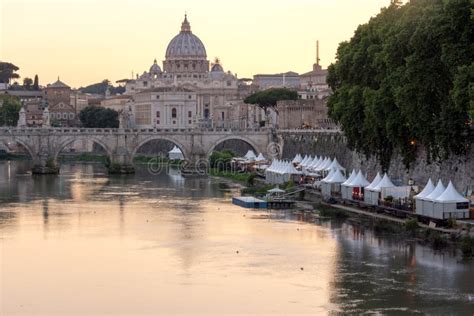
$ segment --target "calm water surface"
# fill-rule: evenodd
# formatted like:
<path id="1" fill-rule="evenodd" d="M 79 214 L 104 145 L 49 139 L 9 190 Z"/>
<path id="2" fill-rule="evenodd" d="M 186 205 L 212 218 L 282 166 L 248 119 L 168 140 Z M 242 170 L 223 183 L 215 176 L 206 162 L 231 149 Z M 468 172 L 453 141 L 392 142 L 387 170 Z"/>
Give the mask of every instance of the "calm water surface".
<path id="1" fill-rule="evenodd" d="M 411 313 L 454 314 L 474 314 L 474 264 L 461 262 L 452 252 L 438 252 L 418 244 L 376 235 L 371 231 L 340 222 L 311 223 L 291 214 L 246 210 L 230 204 L 231 193 L 220 179 L 184 179 L 175 173 L 153 176 L 141 169 L 131 177 L 108 177 L 100 165 L 71 164 L 62 166 L 60 176 L 34 177 L 26 173 L 28 166 L 23 162 L 0 162 L 0 315 L 91 315 L 250 314 L 315 315 L 341 312 L 390 314 Z"/>

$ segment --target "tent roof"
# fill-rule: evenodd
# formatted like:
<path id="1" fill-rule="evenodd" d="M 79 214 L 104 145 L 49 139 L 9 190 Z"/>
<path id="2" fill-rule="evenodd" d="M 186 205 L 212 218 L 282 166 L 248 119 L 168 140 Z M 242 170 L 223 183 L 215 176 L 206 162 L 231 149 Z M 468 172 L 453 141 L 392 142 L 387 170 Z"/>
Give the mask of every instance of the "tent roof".
<path id="1" fill-rule="evenodd" d="M 177 153 L 182 154 L 182 151 L 176 146 L 174 146 L 173 149 L 168 152 L 169 153 Z"/>
<path id="2" fill-rule="evenodd" d="M 253 151 L 254 150 L 249 150 L 244 157 L 247 159 L 256 159 L 257 157 Z"/>
<path id="3" fill-rule="evenodd" d="M 326 170 L 329 170 L 331 168 L 339 169 L 341 170 L 345 170 L 345 168 L 341 166 L 337 160 L 337 158 L 334 158 L 334 159 L 328 167 L 326 167 Z"/>
<path id="4" fill-rule="evenodd" d="M 334 175 L 335 171 L 334 169 L 331 169 L 328 174 L 325 178 L 320 181 L 325 182 L 326 182 Z"/>
<path id="5" fill-rule="evenodd" d="M 333 176 L 324 182 L 331 183 L 342 183 L 347 180 L 346 179 L 346 178 L 342 173 L 340 169 L 335 169 Z M 334 170 L 333 168 L 332 170 Z"/>
<path id="6" fill-rule="evenodd" d="M 293 160 L 292 163 L 301 163 L 302 159 L 301 155 L 298 153 Z"/>
<path id="7" fill-rule="evenodd" d="M 280 187 L 276 187 L 274 188 L 269 190 L 266 192 L 273 193 L 285 193 L 286 191 L 279 188 Z"/>
<path id="8" fill-rule="evenodd" d="M 365 187 L 370 184 L 363 174 L 361 170 L 360 169 L 357 175 L 348 185 L 348 186 L 353 187 Z"/>
<path id="9" fill-rule="evenodd" d="M 373 180 L 369 185 L 364 188 L 367 190 L 372 190 L 381 180 L 382 179 L 379 172 L 378 172 L 376 176 Z"/>
<path id="10" fill-rule="evenodd" d="M 260 153 L 256 159 L 258 161 L 265 161 L 266 160 L 262 153 Z"/>
<path id="11" fill-rule="evenodd" d="M 433 201 L 442 194 L 445 190 L 445 188 L 441 180 L 439 180 L 434 190 L 428 195 L 423 198 L 423 199 Z"/>
<path id="12" fill-rule="evenodd" d="M 419 199 L 420 199 L 425 197 L 429 195 L 435 188 L 433 183 L 431 179 L 432 178 L 430 178 L 422 191 L 418 194 L 413 197 Z"/>
<path id="13" fill-rule="evenodd" d="M 461 195 L 455 188 L 451 181 L 450 181 L 447 188 L 445 190 L 442 194 L 435 199 L 436 202 L 445 203 L 456 203 L 469 202 L 469 200 Z"/>
<path id="14" fill-rule="evenodd" d="M 373 187 L 372 191 L 381 191 L 381 188 L 394 187 L 396 187 L 395 186 L 390 179 L 387 174 L 386 172 L 384 175 L 384 176 L 380 182 L 374 187 Z"/>
<path id="15" fill-rule="evenodd" d="M 356 171 L 353 169 L 348 179 L 343 183 L 342 184 L 343 186 L 347 186 L 354 180 L 357 175 Z"/>

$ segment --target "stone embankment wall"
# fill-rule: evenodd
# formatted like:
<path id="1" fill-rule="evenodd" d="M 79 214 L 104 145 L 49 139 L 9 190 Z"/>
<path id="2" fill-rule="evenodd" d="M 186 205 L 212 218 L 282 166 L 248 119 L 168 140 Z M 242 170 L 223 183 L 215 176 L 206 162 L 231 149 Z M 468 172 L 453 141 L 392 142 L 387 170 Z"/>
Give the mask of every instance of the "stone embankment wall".
<path id="1" fill-rule="evenodd" d="M 416 185 L 424 186 L 430 176 L 433 181 L 437 181 L 440 177 L 445 185 L 452 180 L 457 189 L 464 192 L 468 186 L 474 189 L 474 146 L 472 146 L 471 151 L 466 157 L 454 157 L 441 163 L 434 163 L 428 164 L 424 153 L 420 153 L 418 160 L 411 165 L 410 169 L 406 169 L 400 156 L 393 157 L 388 173 L 393 181 L 406 184 L 410 178 L 414 180 Z M 348 149 L 343 135 L 326 133 L 312 134 L 307 134 L 294 135 L 286 134 L 281 135 L 284 142 L 283 149 L 283 159 L 293 159 L 296 153 L 328 156 L 332 158 L 336 157 L 341 164 L 343 166 L 349 170 L 356 169 L 362 169 L 364 173 L 368 174 L 369 181 L 372 180 L 376 173 L 382 169 L 373 157 L 369 159 Z"/>

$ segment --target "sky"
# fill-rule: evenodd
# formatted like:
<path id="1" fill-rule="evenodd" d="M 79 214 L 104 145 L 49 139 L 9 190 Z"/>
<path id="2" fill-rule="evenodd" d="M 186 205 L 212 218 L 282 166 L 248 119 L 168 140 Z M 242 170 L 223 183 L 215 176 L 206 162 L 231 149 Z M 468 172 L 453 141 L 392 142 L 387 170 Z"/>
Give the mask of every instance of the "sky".
<path id="1" fill-rule="evenodd" d="M 161 66 L 168 43 L 179 31 L 186 11 L 192 31 L 204 42 L 209 60 L 219 57 L 225 70 L 230 70 L 241 78 L 260 73 L 279 73 L 289 71 L 303 73 L 311 70 L 316 58 L 316 40 L 319 40 L 321 65 L 325 67 L 334 62 L 338 44 L 351 38 L 358 25 L 365 23 L 383 7 L 389 4 L 391 0 L 241 0 L 235 1 L 201 0 L 0 0 L 0 60 L 11 62 L 18 66 L 21 79 L 38 74 L 41 86 L 53 82 L 59 77 L 72 87 L 80 87 L 106 79 L 113 81 L 132 77 L 132 72 L 140 74 L 149 69 L 155 57 Z"/>

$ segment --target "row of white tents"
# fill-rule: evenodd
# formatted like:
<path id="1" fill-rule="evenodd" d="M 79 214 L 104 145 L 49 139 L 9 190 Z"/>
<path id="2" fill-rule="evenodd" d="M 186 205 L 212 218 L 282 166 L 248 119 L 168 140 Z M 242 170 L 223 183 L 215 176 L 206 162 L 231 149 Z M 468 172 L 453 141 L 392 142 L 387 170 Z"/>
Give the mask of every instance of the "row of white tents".
<path id="1" fill-rule="evenodd" d="M 469 218 L 469 200 L 461 195 L 455 188 L 451 181 L 446 188 L 440 179 L 435 187 L 431 179 L 429 179 L 426 186 L 424 188 L 419 194 L 415 196 L 416 206 L 416 214 L 438 219 L 457 218 L 455 219 Z"/>
<path id="2" fill-rule="evenodd" d="M 367 204 L 373 205 L 377 205 L 389 196 L 393 199 L 404 199 L 409 197 L 413 186 L 396 186 L 386 173 L 382 176 L 378 173 L 370 183 L 363 174 L 361 170 L 357 171 L 353 170 L 348 179 L 344 175 L 345 169 L 338 163 L 336 159 L 331 160 L 326 157 L 316 157 L 307 156 L 303 157 L 299 154 L 293 159 L 292 163 L 301 167 L 303 174 L 328 172 L 326 176 L 320 181 L 321 192 L 323 196 L 328 197 L 341 194 L 342 199 L 363 201 Z M 439 180 L 436 188 L 430 179 L 425 187 L 419 194 L 415 196 L 417 214 L 439 219 L 456 218 L 469 218 L 469 200 L 461 195 L 455 188 L 451 181 L 446 188 Z"/>
<path id="3" fill-rule="evenodd" d="M 303 174 L 311 176 L 320 176 L 329 173 L 333 169 L 338 169 L 345 173 L 345 168 L 340 165 L 336 158 L 332 159 L 332 160 L 328 157 L 322 157 L 314 156 L 314 157 L 306 155 L 303 157 L 298 153 L 292 161 L 292 163 L 300 167 Z"/>
<path id="4" fill-rule="evenodd" d="M 272 184 L 281 184 L 287 182 L 291 180 L 295 180 L 294 177 L 299 175 L 302 173 L 297 170 L 294 166 L 292 162 L 288 161 L 278 160 L 277 159 L 272 161 L 271 165 L 265 170 L 265 182 Z"/>
<path id="5" fill-rule="evenodd" d="M 266 159 L 261 152 L 258 156 L 257 156 L 253 150 L 248 150 L 248 151 L 244 157 L 243 158 L 248 161 L 254 161 L 259 162 L 266 161 Z"/>

